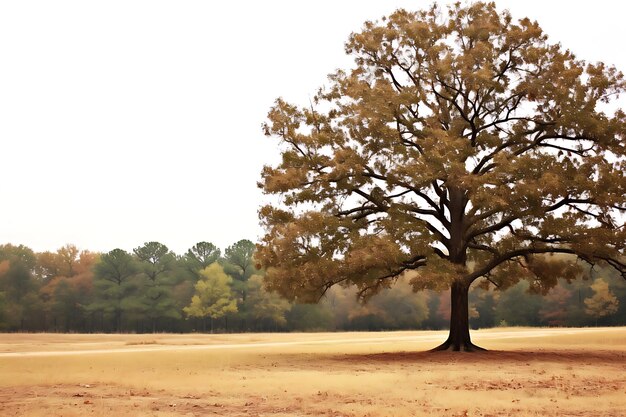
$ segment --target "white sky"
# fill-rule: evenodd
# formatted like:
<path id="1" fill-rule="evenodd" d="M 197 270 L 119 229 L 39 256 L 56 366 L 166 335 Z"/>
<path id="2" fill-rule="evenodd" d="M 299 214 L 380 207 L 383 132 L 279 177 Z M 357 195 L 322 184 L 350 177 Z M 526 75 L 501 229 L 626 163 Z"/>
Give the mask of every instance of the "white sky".
<path id="1" fill-rule="evenodd" d="M 343 45 L 349 34 L 360 29 L 364 21 L 377 19 L 400 7 L 415 9 L 428 6 L 432 1 L 275 1 L 116 1 L 18 1 L 0 2 L 0 243 L 24 244 L 38 251 L 55 249 L 69 242 L 94 251 L 107 251 L 117 247 L 129 250 L 149 240 L 158 240 L 180 254 L 200 240 L 208 240 L 223 248 L 242 238 L 256 239 L 261 234 L 256 211 L 265 199 L 256 187 L 262 165 L 277 160 L 277 142 L 262 136 L 260 126 L 276 96 L 304 105 L 335 68 L 348 66 L 351 60 L 344 55 Z M 586 60 L 601 60 L 626 71 L 624 3 L 616 1 L 508 1 L 497 1 L 499 8 L 508 8 L 516 19 L 526 16 L 537 20 L 550 37 Z"/>

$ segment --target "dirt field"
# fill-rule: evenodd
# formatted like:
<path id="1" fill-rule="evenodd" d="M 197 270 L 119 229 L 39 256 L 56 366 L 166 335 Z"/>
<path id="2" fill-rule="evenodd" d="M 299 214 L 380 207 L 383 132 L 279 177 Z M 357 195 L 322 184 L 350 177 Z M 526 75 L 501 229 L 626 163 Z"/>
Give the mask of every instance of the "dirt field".
<path id="1" fill-rule="evenodd" d="M 590 416 L 626 416 L 626 328 L 605 329 L 502 329 L 474 332 L 474 341 L 491 351 L 483 353 L 424 352 L 445 339 L 445 332 L 350 333 L 220 335 L 100 335 L 0 334 L 0 416 L 305 416 Z"/>

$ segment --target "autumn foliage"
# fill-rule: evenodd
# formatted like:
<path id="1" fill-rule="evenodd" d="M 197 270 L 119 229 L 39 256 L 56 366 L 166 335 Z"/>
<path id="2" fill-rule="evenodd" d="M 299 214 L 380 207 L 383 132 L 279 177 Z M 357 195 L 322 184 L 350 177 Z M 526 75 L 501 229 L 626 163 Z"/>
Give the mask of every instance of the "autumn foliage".
<path id="1" fill-rule="evenodd" d="M 467 292 L 476 279 L 504 288 L 526 278 L 538 292 L 547 293 L 561 275 L 571 279 L 580 273 L 580 263 L 610 265 L 626 277 L 624 213 L 626 209 L 626 115 L 613 104 L 626 85 L 620 71 L 603 63 L 586 63 L 559 45 L 550 43 L 537 23 L 529 19 L 516 20 L 507 12 L 498 12 L 493 3 L 476 3 L 412 12 L 401 9 L 377 22 L 366 22 L 362 30 L 349 36 L 345 51 L 355 58 L 353 69 L 334 72 L 310 105 L 299 107 L 279 98 L 269 112 L 265 134 L 280 141 L 282 162 L 263 169 L 260 187 L 267 193 L 279 196 L 281 203 L 264 206 L 259 212 L 267 233 L 258 248 L 260 264 L 267 269 L 269 287 L 292 299 L 318 300 L 335 284 L 355 284 L 364 300 L 392 284 L 410 271 L 414 290 L 451 288 L 450 338 L 440 349 L 476 350 L 469 337 Z M 579 264 L 549 254 L 572 254 Z"/>

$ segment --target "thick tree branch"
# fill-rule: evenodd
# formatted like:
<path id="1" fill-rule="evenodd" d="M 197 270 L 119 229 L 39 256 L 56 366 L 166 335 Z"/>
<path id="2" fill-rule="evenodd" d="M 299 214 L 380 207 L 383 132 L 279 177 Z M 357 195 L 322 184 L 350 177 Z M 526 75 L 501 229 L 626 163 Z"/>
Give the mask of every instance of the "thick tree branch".
<path id="1" fill-rule="evenodd" d="M 510 215 L 505 217 L 496 223 L 478 230 L 470 231 L 467 235 L 466 239 L 470 240 L 482 235 L 495 232 L 509 225 L 520 217 L 517 215 Z"/>
<path id="2" fill-rule="evenodd" d="M 527 256 L 532 254 L 553 253 L 558 253 L 577 254 L 573 249 L 566 248 L 548 247 L 538 248 L 530 247 L 528 248 L 514 250 L 495 257 L 486 265 L 474 271 L 463 278 L 466 283 L 471 283 L 476 279 L 485 275 L 501 264 L 514 258 Z"/>

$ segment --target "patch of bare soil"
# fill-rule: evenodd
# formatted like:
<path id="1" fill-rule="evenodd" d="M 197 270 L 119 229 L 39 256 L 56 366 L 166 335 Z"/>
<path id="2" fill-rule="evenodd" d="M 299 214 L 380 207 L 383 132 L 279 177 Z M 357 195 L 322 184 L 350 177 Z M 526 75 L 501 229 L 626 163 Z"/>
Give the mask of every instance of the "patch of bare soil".
<path id="1" fill-rule="evenodd" d="M 225 398 L 217 393 L 200 396 L 196 394 L 173 395 L 165 390 L 137 390 L 119 385 L 91 386 L 87 388 L 79 386 L 60 385 L 30 387 L 24 390 L 0 388 L 0 416 L 164 416 L 269 416 L 278 417 L 306 415 L 340 417 L 408 415 L 417 416 L 427 415 L 442 416 L 481 416 L 485 417 L 508 416 L 561 416 L 584 417 L 624 417 L 624 409 L 594 411 L 587 409 L 577 410 L 567 406 L 556 406 L 556 400 L 550 400 L 547 406 L 528 408 L 523 400 L 511 399 L 511 406 L 505 407 L 486 406 L 484 411 L 476 404 L 468 404 L 467 408 L 452 406 L 448 407 L 437 405 L 428 400 L 406 399 L 409 410 L 396 414 L 394 404 L 383 404 L 377 399 L 343 395 L 326 391 L 319 391 L 313 395 L 299 395 L 287 398 L 279 396 L 251 395 L 244 398 Z M 484 381 L 478 384 L 470 383 L 446 387 L 453 391 L 461 389 L 477 391 L 493 389 L 507 391 L 527 388 L 524 382 Z M 601 381 L 588 381 L 600 392 Z M 353 406 L 353 411 L 345 411 L 345 406 Z M 598 395 L 588 390 L 584 395 Z M 547 383 L 546 388 L 557 388 Z"/>
<path id="2" fill-rule="evenodd" d="M 88 415 L 119 416 L 172 416 L 176 415 L 187 416 L 205 416 L 209 415 L 230 416 L 259 415 L 281 416 L 312 415 L 303 408 L 306 401 L 317 401 L 328 397 L 328 393 L 319 393 L 318 398 L 295 397 L 288 399 L 277 396 L 250 395 L 245 398 L 225 398 L 221 395 L 208 393 L 202 396 L 195 394 L 173 395 L 165 390 L 140 390 L 117 385 L 98 385 L 76 386 L 58 384 L 49 386 L 34 386 L 23 389 L 0 388 L 0 416 L 84 416 Z M 319 415 L 337 416 L 346 414 L 337 413 L 330 409 L 326 409 Z"/>

